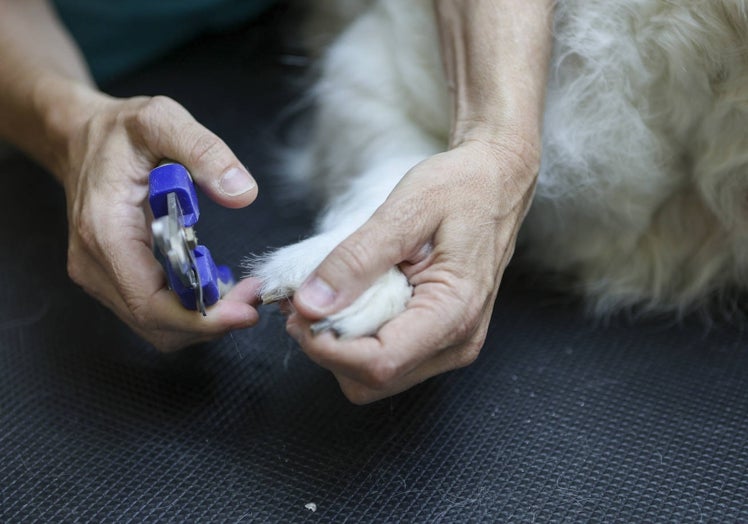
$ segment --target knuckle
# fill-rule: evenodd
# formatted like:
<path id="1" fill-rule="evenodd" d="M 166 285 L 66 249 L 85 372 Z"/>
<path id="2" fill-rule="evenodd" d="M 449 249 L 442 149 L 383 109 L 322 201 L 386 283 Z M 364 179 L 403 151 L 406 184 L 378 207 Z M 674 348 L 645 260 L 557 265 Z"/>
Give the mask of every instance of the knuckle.
<path id="1" fill-rule="evenodd" d="M 205 133 L 201 133 L 192 146 L 191 146 L 188 159 L 193 164 L 199 164 L 220 156 L 224 146 L 223 142 L 215 135 L 206 131 Z"/>
<path id="2" fill-rule="evenodd" d="M 168 335 L 162 332 L 156 332 L 149 337 L 149 342 L 153 345 L 156 350 L 163 354 L 172 353 L 187 345 L 184 341 L 175 339 L 173 335 Z"/>
<path id="3" fill-rule="evenodd" d="M 367 369 L 364 376 L 365 380 L 365 385 L 374 390 L 380 391 L 386 389 L 398 375 L 399 367 L 389 358 L 380 357 L 372 362 Z"/>
<path id="4" fill-rule="evenodd" d="M 90 270 L 88 262 L 89 256 L 89 252 L 95 245 L 95 232 L 90 222 L 80 217 L 71 217 L 71 225 L 69 235 L 67 254 L 67 263 L 66 268 L 69 276 L 73 282 L 80 286 L 84 286 L 90 278 Z"/>
<path id="5" fill-rule="evenodd" d="M 343 266 L 342 269 L 346 270 L 354 275 L 361 275 L 366 273 L 367 266 L 367 262 L 370 258 L 367 253 L 367 249 L 362 243 L 344 242 L 335 249 L 334 254 L 339 264 Z"/>
<path id="6" fill-rule="evenodd" d="M 153 333 L 149 333 L 143 337 L 155 348 L 155 349 L 161 353 L 169 353 L 172 349 L 172 344 L 168 337 L 164 334 L 160 332 Z"/>
<path id="7" fill-rule="evenodd" d="M 147 111 L 153 112 L 157 115 L 160 115 L 171 112 L 175 110 L 181 110 L 182 106 L 173 99 L 167 96 L 158 95 L 150 98 L 145 102 L 144 107 Z"/>
<path id="8" fill-rule="evenodd" d="M 419 199 L 409 199 L 402 202 L 398 202 L 394 205 L 381 207 L 376 216 L 383 221 L 385 227 L 394 233 L 398 236 L 412 232 L 413 226 L 422 216 L 424 211 Z"/>
<path id="9" fill-rule="evenodd" d="M 389 200 L 375 212 L 374 218 L 381 222 L 381 228 L 388 233 L 390 241 L 398 242 L 400 249 L 404 250 L 409 244 L 409 240 L 413 237 L 415 231 L 422 230 L 434 217 L 434 203 L 440 200 L 441 185 L 424 187 L 417 193 Z"/>
<path id="10" fill-rule="evenodd" d="M 151 322 L 147 314 L 142 307 L 136 304 L 126 302 L 128 308 L 132 317 L 133 321 L 139 328 L 147 330 L 152 328 Z"/>
<path id="11" fill-rule="evenodd" d="M 453 331 L 453 341 L 460 343 L 469 343 L 476 335 L 476 331 L 480 325 L 486 309 L 486 301 L 484 297 L 485 293 L 481 291 L 482 287 L 472 285 L 467 282 L 457 282 L 454 289 L 463 291 L 454 296 L 455 302 L 460 305 L 454 309 L 459 312 L 455 321 Z"/>
<path id="12" fill-rule="evenodd" d="M 134 330 L 144 339 L 150 343 L 156 350 L 163 354 L 174 353 L 188 346 L 195 344 L 209 341 L 215 338 L 214 336 L 196 333 L 178 332 L 164 328 L 158 320 L 154 320 L 152 310 L 149 315 L 147 306 L 134 307 L 129 305 L 131 318 L 129 323 Z"/>
<path id="13" fill-rule="evenodd" d="M 126 306 L 129 311 L 134 323 L 141 329 L 154 332 L 154 336 L 161 332 L 159 323 L 157 318 L 148 306 L 147 302 L 130 297 L 123 297 Z"/>
<path id="14" fill-rule="evenodd" d="M 359 384 L 355 384 L 347 384 L 341 385 L 341 391 L 348 401 L 355 405 L 361 406 L 373 402 L 377 397 L 367 388 Z"/>
<path id="15" fill-rule="evenodd" d="M 465 307 L 462 311 L 457 321 L 453 331 L 453 336 L 456 341 L 461 342 L 470 340 L 474 333 L 476 327 L 477 321 L 474 314 L 470 311 L 472 308 Z"/>
<path id="16" fill-rule="evenodd" d="M 483 346 L 483 338 L 472 338 L 463 345 L 458 353 L 457 358 L 455 363 L 457 368 L 466 367 L 474 363 L 478 357 Z"/>
<path id="17" fill-rule="evenodd" d="M 177 110 L 181 110 L 181 106 L 177 102 L 170 98 L 165 96 L 159 95 L 147 99 L 140 103 L 134 117 L 136 125 L 139 131 L 144 132 L 148 132 L 153 129 L 156 123 L 162 121 L 165 116 L 170 114 Z"/>
<path id="18" fill-rule="evenodd" d="M 107 212 L 98 209 L 88 201 L 87 201 L 75 207 L 77 208 L 71 213 L 69 235 L 70 239 L 69 254 L 73 254 L 77 257 L 82 258 L 87 251 L 95 253 L 101 251 L 102 244 L 99 233 L 101 229 L 107 221 Z"/>
<path id="19" fill-rule="evenodd" d="M 87 206 L 83 209 L 82 209 L 74 224 L 74 230 L 76 235 L 84 246 L 93 247 L 96 245 L 96 232 L 94 226 L 96 223 L 96 218 Z"/>
<path id="20" fill-rule="evenodd" d="M 66 267 L 69 278 L 76 284 L 80 286 L 83 286 L 86 273 L 81 260 L 81 255 L 77 244 L 71 243 L 68 249 L 67 265 Z"/>

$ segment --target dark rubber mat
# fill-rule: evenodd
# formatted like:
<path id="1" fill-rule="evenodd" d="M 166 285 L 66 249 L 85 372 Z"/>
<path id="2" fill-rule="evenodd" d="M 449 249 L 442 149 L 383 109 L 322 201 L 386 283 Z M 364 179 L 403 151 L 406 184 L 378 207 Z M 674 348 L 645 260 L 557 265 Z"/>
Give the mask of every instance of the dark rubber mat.
<path id="1" fill-rule="evenodd" d="M 0 224 L 0 521 L 81 522 L 98 521 L 231 522 L 463 522 L 748 522 L 748 354 L 745 335 L 737 327 L 707 327 L 694 321 L 590 321 L 575 302 L 560 298 L 509 272 L 482 355 L 473 366 L 437 378 L 392 399 L 361 408 L 347 403 L 330 374 L 312 364 L 284 334 L 282 318 L 275 309 L 264 310 L 260 327 L 172 356 L 158 355 L 67 279 L 65 268 L 66 231 L 63 193 L 44 173 L 17 155 L 1 161 Z M 308 233 L 309 214 L 281 197 L 266 144 L 282 130 L 276 116 L 291 100 L 295 58 L 282 54 L 275 24 L 282 11 L 275 11 L 247 30 L 200 41 L 111 87 L 117 95 L 162 94 L 173 96 L 228 142 L 261 181 L 261 198 L 250 209 L 228 212 L 204 201 L 200 234 L 217 259 L 237 266 L 244 255 L 292 242 Z"/>

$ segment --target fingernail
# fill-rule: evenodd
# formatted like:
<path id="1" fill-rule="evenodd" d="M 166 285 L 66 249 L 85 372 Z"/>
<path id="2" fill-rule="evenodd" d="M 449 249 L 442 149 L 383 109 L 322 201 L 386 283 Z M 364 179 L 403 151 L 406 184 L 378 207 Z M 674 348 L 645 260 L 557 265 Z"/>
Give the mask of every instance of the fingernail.
<path id="1" fill-rule="evenodd" d="M 303 285 L 296 293 L 297 300 L 299 300 L 311 308 L 322 311 L 328 308 L 334 303 L 336 296 L 335 290 L 327 283 L 319 277 L 314 277 Z"/>
<path id="2" fill-rule="evenodd" d="M 220 182 L 220 188 L 222 192 L 229 196 L 237 196 L 246 193 L 255 187 L 255 182 L 247 172 L 239 168 L 232 168 L 222 175 Z"/>

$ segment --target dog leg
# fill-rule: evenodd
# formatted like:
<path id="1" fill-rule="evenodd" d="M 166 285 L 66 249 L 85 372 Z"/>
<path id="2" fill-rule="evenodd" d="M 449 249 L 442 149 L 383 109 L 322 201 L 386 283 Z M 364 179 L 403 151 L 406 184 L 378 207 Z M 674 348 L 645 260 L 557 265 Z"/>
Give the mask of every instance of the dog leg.
<path id="1" fill-rule="evenodd" d="M 449 105 L 437 45 L 436 31 L 430 2 L 423 0 L 408 5 L 407 21 L 401 20 L 403 14 L 397 2 L 378 2 L 362 16 L 356 19 L 332 46 L 322 60 L 321 77 L 314 90 L 317 112 L 310 143 L 294 164 L 298 174 L 295 178 L 312 186 L 327 202 L 327 210 L 317 223 L 317 235 L 259 258 L 251 266 L 250 274 L 261 280 L 263 300 L 270 301 L 289 298 L 334 248 L 365 223 L 386 199 L 403 176 L 420 161 L 445 149 L 449 123 Z M 396 266 L 384 274 L 350 306 L 317 324 L 315 330 L 332 329 L 343 338 L 374 334 L 383 323 L 403 311 L 412 292 L 411 285 Z M 381 38 L 397 30 L 398 38 Z M 362 58 L 366 56 L 366 68 L 362 70 Z"/>

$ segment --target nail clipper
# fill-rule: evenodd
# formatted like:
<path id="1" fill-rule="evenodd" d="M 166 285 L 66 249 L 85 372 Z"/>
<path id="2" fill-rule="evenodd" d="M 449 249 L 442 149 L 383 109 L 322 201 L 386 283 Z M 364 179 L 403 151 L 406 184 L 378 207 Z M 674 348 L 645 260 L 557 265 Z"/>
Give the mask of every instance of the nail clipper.
<path id="1" fill-rule="evenodd" d="M 155 248 L 167 275 L 169 286 L 176 294 L 184 308 L 191 310 L 199 310 L 205 317 L 207 307 L 217 302 L 234 284 L 235 280 L 231 271 L 227 266 L 216 266 L 208 249 L 198 243 L 194 227 L 199 218 L 199 211 L 196 190 L 191 176 L 185 167 L 176 163 L 164 163 L 151 172 L 149 178 L 149 203 L 154 216 L 152 227 Z"/>

